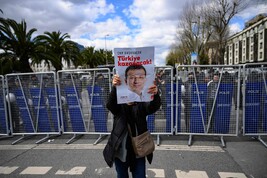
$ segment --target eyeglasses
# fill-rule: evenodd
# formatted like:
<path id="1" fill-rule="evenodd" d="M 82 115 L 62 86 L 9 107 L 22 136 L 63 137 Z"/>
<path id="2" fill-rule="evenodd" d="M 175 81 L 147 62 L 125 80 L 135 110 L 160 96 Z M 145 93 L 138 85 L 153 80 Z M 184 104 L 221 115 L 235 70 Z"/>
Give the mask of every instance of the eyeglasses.
<path id="1" fill-rule="evenodd" d="M 146 75 L 142 74 L 140 75 L 128 75 L 127 78 L 129 78 L 131 80 L 136 80 L 136 79 L 140 80 L 144 80 L 146 77 Z"/>

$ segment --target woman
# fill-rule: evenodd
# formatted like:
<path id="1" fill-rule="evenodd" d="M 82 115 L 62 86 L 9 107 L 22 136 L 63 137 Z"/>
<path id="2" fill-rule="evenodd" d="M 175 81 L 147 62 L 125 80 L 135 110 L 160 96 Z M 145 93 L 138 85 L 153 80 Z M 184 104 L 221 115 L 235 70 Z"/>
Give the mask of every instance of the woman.
<path id="1" fill-rule="evenodd" d="M 118 178 L 129 178 L 128 167 L 132 173 L 133 178 L 146 178 L 146 162 L 145 157 L 137 157 L 134 152 L 132 146 L 131 140 L 128 132 L 128 128 L 131 129 L 132 136 L 139 135 L 147 131 L 147 127 L 146 116 L 152 114 L 158 110 L 161 106 L 161 102 L 157 86 L 153 85 L 149 88 L 148 93 L 154 95 L 153 101 L 147 102 L 135 102 L 124 104 L 117 104 L 117 100 L 116 87 L 121 84 L 121 80 L 118 75 L 114 75 L 113 81 L 112 82 L 113 86 L 107 104 L 107 108 L 111 111 L 114 116 L 113 128 L 107 144 L 103 152 L 105 160 L 110 167 L 115 163 L 116 170 Z M 151 164 L 153 156 L 153 153 L 146 156 L 147 160 Z"/>

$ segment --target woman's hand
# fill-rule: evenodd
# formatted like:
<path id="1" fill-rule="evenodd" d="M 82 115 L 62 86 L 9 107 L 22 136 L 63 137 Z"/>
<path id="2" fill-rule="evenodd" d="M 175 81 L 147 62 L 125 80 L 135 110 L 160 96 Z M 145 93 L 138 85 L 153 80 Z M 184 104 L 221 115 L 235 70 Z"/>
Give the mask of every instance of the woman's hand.
<path id="1" fill-rule="evenodd" d="M 121 85 L 121 80 L 119 76 L 120 75 L 115 74 L 113 77 L 112 84 L 113 86 L 117 86 Z"/>
<path id="2" fill-rule="evenodd" d="M 158 87 L 154 84 L 148 88 L 148 92 L 149 94 L 153 94 L 154 95 L 158 93 Z"/>

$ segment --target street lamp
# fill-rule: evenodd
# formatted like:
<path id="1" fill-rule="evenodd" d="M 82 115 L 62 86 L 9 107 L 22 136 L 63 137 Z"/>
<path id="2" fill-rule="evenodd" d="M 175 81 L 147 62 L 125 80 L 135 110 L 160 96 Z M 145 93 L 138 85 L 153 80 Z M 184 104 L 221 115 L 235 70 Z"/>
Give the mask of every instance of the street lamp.
<path id="1" fill-rule="evenodd" d="M 105 54 L 106 62 L 106 66 L 108 63 L 107 58 L 107 54 L 106 41 L 106 37 L 110 35 L 108 34 L 106 34 L 105 37 Z"/>
<path id="2" fill-rule="evenodd" d="M 200 22 L 200 18 L 198 15 L 198 20 L 196 21 L 191 22 L 193 25 L 194 23 L 194 25 L 191 30 L 192 33 L 195 37 L 194 51 L 196 52 L 196 61 L 198 65 L 200 61 L 199 60 L 199 48 L 198 50 L 199 46 L 198 44 L 199 42 L 199 38 L 198 40 L 199 34 Z"/>

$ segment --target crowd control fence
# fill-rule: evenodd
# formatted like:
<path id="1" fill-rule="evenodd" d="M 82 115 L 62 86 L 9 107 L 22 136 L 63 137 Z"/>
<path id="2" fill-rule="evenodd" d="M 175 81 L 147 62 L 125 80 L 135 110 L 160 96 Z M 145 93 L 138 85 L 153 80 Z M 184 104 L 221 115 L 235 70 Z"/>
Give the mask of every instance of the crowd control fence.
<path id="1" fill-rule="evenodd" d="M 57 73 L 59 85 L 59 92 L 61 108 L 62 123 L 62 127 L 63 133 L 68 134 L 73 134 L 73 137 L 66 143 L 71 143 L 75 139 L 84 134 L 99 134 L 99 139 L 95 143 L 99 141 L 111 132 L 113 121 L 112 116 L 107 109 L 105 105 L 106 101 L 111 89 L 111 74 L 110 69 L 106 68 L 102 68 L 98 69 L 90 69 L 68 70 L 62 70 Z"/>
<path id="2" fill-rule="evenodd" d="M 10 133 L 9 120 L 8 122 L 7 109 L 6 98 L 5 89 L 5 85 L 4 76 L 0 76 L 0 83 L 1 81 L 0 86 L 0 135 L 4 136 L 8 136 Z"/>
<path id="3" fill-rule="evenodd" d="M 244 76 L 243 85 L 243 122 L 243 134 L 245 135 L 258 136 L 258 140 L 261 141 L 267 148 L 267 145 L 261 138 L 262 135 L 267 135 L 267 85 L 266 81 L 267 77 L 267 64 L 261 63 L 256 64 L 247 64 L 243 66 L 243 72 Z"/>
<path id="4" fill-rule="evenodd" d="M 51 72 L 45 73 L 38 73 L 8 74 L 6 75 L 7 97 L 9 112 L 10 124 L 12 131 L 12 135 L 21 135 L 22 137 L 11 144 L 15 144 L 26 137 L 34 135 L 47 135 L 44 138 L 36 142 L 37 143 L 43 142 L 47 139 L 53 134 L 60 135 L 61 130 L 60 125 L 61 125 L 60 120 L 59 113 L 58 96 L 56 82 L 56 77 L 55 73 Z"/>
<path id="5" fill-rule="evenodd" d="M 220 136 L 223 147 L 225 144 L 222 136 L 237 136 L 238 132 L 239 115 L 240 91 L 238 88 L 240 88 L 241 70 L 241 66 L 209 65 L 181 65 L 176 68 L 176 91 L 178 94 L 176 98 L 176 134 L 180 134 L 189 135 L 189 140 L 188 144 L 191 145 L 193 135 L 205 135 Z"/>
<path id="6" fill-rule="evenodd" d="M 155 66 L 155 82 L 158 87 L 162 102 L 161 108 L 155 113 L 147 117 L 148 128 L 152 134 L 157 136 L 157 145 L 160 141 L 160 135 L 185 135 L 189 136 L 188 146 L 192 144 L 192 139 L 194 135 L 207 136 L 219 136 L 224 147 L 224 136 L 237 136 L 240 132 L 245 136 L 257 136 L 262 143 L 267 146 L 260 136 L 267 135 L 267 98 L 266 69 L 267 63 L 261 64 L 235 65 L 231 66 L 221 65 L 180 65 L 174 68 L 170 66 Z M 69 134 L 74 135 L 66 143 L 70 143 L 80 136 L 86 134 L 100 135 L 95 144 L 110 134 L 113 124 L 113 116 L 107 109 L 105 105 L 111 89 L 112 75 L 116 72 L 107 68 L 61 70 L 56 73 L 52 72 L 28 73 L 17 73 L 0 76 L 1 81 L 0 122 L 0 136 L 17 135 L 21 136 L 14 144 L 29 136 L 36 135 L 44 135 L 46 136 L 35 143 L 40 143 L 54 135 Z"/>
<path id="7" fill-rule="evenodd" d="M 173 89 L 174 87 L 174 80 L 173 67 L 167 66 L 159 66 L 155 67 L 155 80 L 157 87 L 158 85 L 159 94 L 161 97 L 161 102 L 162 104 L 160 109 L 155 113 L 147 117 L 148 128 L 150 132 L 154 135 L 157 135 L 157 143 L 159 146 L 160 139 L 160 135 L 172 135 L 174 132 L 174 127 L 175 105 L 175 94 Z"/>

